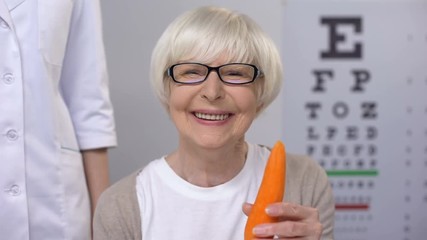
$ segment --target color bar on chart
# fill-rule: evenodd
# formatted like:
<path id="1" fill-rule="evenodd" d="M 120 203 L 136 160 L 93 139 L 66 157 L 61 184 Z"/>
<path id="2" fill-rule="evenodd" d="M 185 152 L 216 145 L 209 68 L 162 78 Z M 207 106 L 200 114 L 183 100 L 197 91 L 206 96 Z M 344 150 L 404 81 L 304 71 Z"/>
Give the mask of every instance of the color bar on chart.
<path id="1" fill-rule="evenodd" d="M 364 210 L 369 210 L 369 205 L 367 204 L 336 204 L 335 207 L 336 210 L 361 210 L 366 211 Z"/>
<path id="2" fill-rule="evenodd" d="M 378 174 L 378 170 L 327 170 L 326 172 L 328 176 L 367 176 L 371 177 L 379 175 Z"/>

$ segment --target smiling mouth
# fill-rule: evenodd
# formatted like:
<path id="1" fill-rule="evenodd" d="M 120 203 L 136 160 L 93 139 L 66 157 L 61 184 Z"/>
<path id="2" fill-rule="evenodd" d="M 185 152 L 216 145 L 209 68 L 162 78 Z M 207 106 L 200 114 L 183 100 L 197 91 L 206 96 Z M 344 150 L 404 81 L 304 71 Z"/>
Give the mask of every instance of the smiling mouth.
<path id="1" fill-rule="evenodd" d="M 195 112 L 194 115 L 195 116 L 200 119 L 204 120 L 213 121 L 222 121 L 230 117 L 232 115 L 230 114 L 211 114 Z"/>

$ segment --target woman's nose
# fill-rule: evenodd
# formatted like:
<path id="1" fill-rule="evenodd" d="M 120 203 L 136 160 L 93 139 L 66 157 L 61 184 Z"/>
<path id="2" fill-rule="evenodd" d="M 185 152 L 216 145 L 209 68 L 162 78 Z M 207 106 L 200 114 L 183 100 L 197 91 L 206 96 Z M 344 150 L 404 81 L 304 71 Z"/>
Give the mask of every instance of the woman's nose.
<path id="1" fill-rule="evenodd" d="M 201 96 L 201 97 L 206 99 L 209 101 L 214 101 L 218 99 L 220 99 L 224 97 L 224 84 L 219 77 L 218 73 L 214 71 L 211 71 L 208 75 L 206 80 L 202 83 Z"/>

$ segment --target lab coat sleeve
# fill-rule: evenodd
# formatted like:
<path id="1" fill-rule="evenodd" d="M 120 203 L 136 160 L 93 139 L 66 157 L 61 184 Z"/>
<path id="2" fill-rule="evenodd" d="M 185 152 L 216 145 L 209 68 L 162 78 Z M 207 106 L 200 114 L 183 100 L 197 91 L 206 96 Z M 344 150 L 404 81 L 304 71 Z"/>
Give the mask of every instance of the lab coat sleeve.
<path id="1" fill-rule="evenodd" d="M 67 106 L 72 119 L 80 149 L 83 150 L 106 147 L 111 147 L 117 144 L 112 104 L 110 100 L 109 91 L 109 82 L 106 64 L 106 59 L 102 34 L 102 25 L 100 5 L 99 0 L 75 0 L 70 25 L 70 29 L 61 75 L 60 86 L 64 100 Z"/>

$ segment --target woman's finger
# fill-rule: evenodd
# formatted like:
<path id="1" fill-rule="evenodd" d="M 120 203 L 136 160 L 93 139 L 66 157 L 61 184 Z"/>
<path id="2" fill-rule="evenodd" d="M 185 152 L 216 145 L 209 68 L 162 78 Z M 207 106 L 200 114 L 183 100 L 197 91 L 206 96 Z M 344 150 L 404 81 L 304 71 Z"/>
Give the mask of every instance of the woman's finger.
<path id="1" fill-rule="evenodd" d="M 319 239 L 322 232 L 322 226 L 319 222 L 315 223 L 311 223 L 291 221 L 286 221 L 282 222 L 268 224 L 263 224 L 259 225 L 254 228 L 254 232 L 257 237 L 262 238 L 277 236 L 277 239 L 295 239 L 299 238 L 304 239 Z"/>
<path id="2" fill-rule="evenodd" d="M 267 214 L 273 217 L 279 217 L 282 219 L 286 220 L 290 220 L 312 222 L 318 222 L 319 220 L 319 213 L 317 209 L 315 208 L 300 205 L 291 203 L 284 202 L 286 203 L 274 203 L 269 205 L 266 210 Z"/>
<path id="3" fill-rule="evenodd" d="M 242 206 L 242 209 L 245 215 L 249 216 L 250 212 L 252 208 L 253 204 L 248 203 L 244 203 Z"/>

